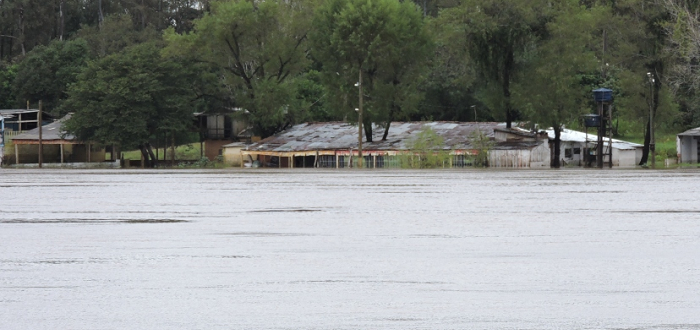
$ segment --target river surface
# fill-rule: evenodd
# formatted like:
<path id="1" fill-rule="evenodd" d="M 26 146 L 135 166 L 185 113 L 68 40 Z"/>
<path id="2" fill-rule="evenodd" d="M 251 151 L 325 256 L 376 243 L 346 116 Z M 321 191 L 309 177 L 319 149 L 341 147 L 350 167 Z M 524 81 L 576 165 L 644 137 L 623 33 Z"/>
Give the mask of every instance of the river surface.
<path id="1" fill-rule="evenodd" d="M 655 329 L 700 329 L 700 171 L 599 170 L 484 170 L 444 171 L 262 170 L 163 171 L 123 170 L 34 170 L 0 169 L 0 329 Z"/>

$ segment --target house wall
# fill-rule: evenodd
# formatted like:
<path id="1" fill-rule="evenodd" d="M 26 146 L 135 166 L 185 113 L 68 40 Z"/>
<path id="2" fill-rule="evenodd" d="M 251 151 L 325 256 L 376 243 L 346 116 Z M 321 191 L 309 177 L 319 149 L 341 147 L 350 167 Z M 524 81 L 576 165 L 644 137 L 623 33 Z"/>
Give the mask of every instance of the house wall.
<path id="1" fill-rule="evenodd" d="M 545 142 L 536 147 L 531 150 L 530 155 L 530 161 L 529 168 L 550 168 L 550 155 L 551 151 L 549 147 L 548 143 Z"/>
<path id="2" fill-rule="evenodd" d="M 223 146 L 232 142 L 229 140 L 207 140 L 204 142 L 205 148 L 204 156 L 208 158 L 210 161 L 216 159 L 216 157 L 223 154 Z"/>
<path id="3" fill-rule="evenodd" d="M 488 155 L 489 161 L 489 167 L 499 167 L 520 168 L 529 167 L 530 165 L 531 151 L 526 149 L 524 150 L 491 150 Z"/>
<path id="4" fill-rule="evenodd" d="M 229 147 L 223 148 L 223 156 L 225 164 L 231 166 L 241 166 L 242 159 L 241 150 L 245 147 L 241 146 L 237 146 L 235 147 Z"/>
<path id="5" fill-rule="evenodd" d="M 585 143 L 566 141 L 560 141 L 560 162 L 564 167 L 565 165 L 582 166 L 583 162 L 584 149 Z M 552 148 L 552 157 L 554 152 Z M 552 147 L 553 149 L 553 142 Z"/>
<path id="6" fill-rule="evenodd" d="M 623 150 L 619 149 L 613 149 L 613 166 L 626 167 L 633 167 L 637 165 L 636 158 L 636 149 Z"/>
<path id="7" fill-rule="evenodd" d="M 698 154 L 697 150 L 698 144 L 696 137 L 692 136 L 682 136 L 677 138 L 677 143 L 681 144 L 676 148 L 680 151 L 679 158 L 679 162 L 686 163 L 698 163 Z"/>

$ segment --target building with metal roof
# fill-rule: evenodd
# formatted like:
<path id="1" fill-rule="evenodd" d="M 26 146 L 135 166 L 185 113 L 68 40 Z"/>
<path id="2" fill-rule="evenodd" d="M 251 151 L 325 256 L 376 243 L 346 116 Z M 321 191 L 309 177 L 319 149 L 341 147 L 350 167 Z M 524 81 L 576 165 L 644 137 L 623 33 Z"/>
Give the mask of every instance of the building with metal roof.
<path id="1" fill-rule="evenodd" d="M 595 152 L 597 144 L 597 135 L 568 129 L 563 129 L 560 138 L 561 158 L 560 160 L 563 165 L 582 166 L 589 166 L 595 163 Z M 626 167 L 634 167 L 641 162 L 643 145 L 616 139 L 612 139 L 612 162 L 613 166 Z M 554 139 L 554 132 L 552 128 L 546 129 L 551 143 Z M 603 137 L 604 148 L 607 148 L 609 139 L 607 137 Z M 550 143 L 550 148 L 554 147 Z"/>
<path id="2" fill-rule="evenodd" d="M 678 163 L 698 163 L 700 158 L 700 126 L 686 131 L 681 133 L 677 135 L 677 147 Z"/>
<path id="3" fill-rule="evenodd" d="M 12 138 L 12 142 L 14 145 L 14 155 L 5 155 L 8 163 L 18 164 L 39 163 L 39 146 L 41 143 L 42 149 L 42 162 L 63 164 L 66 163 L 78 163 L 101 162 L 105 161 L 105 147 L 96 147 L 92 144 L 76 140 L 74 136 L 66 133 L 63 129 L 63 124 L 71 117 L 71 113 L 62 118 L 42 126 L 41 139 L 40 139 L 38 127 L 24 132 L 17 135 Z M 13 159 L 8 159 L 8 156 Z"/>
<path id="4" fill-rule="evenodd" d="M 535 168 L 550 167 L 550 152 L 546 135 L 507 129 L 503 123 L 486 122 L 482 123 L 470 122 L 392 122 L 387 139 L 382 141 L 383 128 L 374 127 L 372 142 L 368 142 L 363 134 L 363 163 L 369 168 L 398 167 L 398 156 L 411 154 L 411 145 L 419 133 L 429 128 L 442 139 L 442 144 L 434 149 L 434 152 L 447 152 L 451 157 L 445 167 L 460 167 L 472 164 L 473 158 L 485 149 L 475 137 L 481 135 L 488 143 L 488 165 L 494 167 L 512 167 Z M 351 167 L 358 158 L 358 126 L 343 122 L 301 123 L 241 150 L 244 161 L 251 163 L 256 162 L 262 166 L 277 167 L 325 167 L 334 168 Z"/>

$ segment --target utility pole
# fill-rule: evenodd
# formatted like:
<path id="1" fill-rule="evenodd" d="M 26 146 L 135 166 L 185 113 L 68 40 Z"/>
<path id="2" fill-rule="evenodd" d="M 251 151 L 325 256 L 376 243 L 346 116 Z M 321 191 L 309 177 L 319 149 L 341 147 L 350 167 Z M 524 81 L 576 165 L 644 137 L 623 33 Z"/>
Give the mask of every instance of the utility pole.
<path id="1" fill-rule="evenodd" d="M 650 99 L 649 106 L 650 104 L 649 115 L 649 129 L 650 139 L 649 150 L 651 154 L 651 168 L 655 168 L 655 149 L 654 126 L 654 118 L 653 113 L 654 101 L 653 86 L 654 88 L 655 79 L 652 73 L 648 71 L 647 75 L 649 79 L 650 87 Z"/>
<path id="2" fill-rule="evenodd" d="M 363 165 L 362 143 L 363 137 L 362 139 L 363 131 L 363 97 L 362 76 L 361 65 L 359 68 L 359 79 L 358 83 L 359 95 L 358 121 L 358 168 L 362 169 Z"/>

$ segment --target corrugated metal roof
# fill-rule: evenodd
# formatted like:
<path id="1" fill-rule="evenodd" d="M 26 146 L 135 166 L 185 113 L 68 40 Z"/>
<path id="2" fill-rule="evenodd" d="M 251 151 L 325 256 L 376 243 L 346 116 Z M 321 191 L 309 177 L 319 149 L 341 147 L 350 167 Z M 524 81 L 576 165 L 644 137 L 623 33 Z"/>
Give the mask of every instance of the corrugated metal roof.
<path id="1" fill-rule="evenodd" d="M 42 136 L 42 140 L 74 140 L 75 137 L 62 131 L 62 126 L 63 122 L 70 118 L 72 114 L 67 114 L 66 116 L 49 124 L 43 125 Z M 39 129 L 38 127 L 31 130 L 22 133 L 14 137 L 13 140 L 39 140 Z"/>
<path id="2" fill-rule="evenodd" d="M 597 135 L 588 133 L 588 137 L 587 141 L 585 132 L 583 132 L 567 129 L 562 129 L 560 140 L 564 142 L 591 143 L 597 143 Z M 638 148 L 643 147 L 643 145 L 622 140 L 612 139 L 612 144 L 614 149 L 627 150 L 632 150 Z M 552 128 L 545 130 L 548 134 L 550 140 L 554 140 L 554 132 Z M 608 144 L 608 137 L 603 137 L 604 144 Z"/>
<path id="3" fill-rule="evenodd" d="M 39 111 L 38 109 L 0 109 L 0 115 L 14 115 L 22 113 L 35 113 Z"/>
<path id="4" fill-rule="evenodd" d="M 678 134 L 678 136 L 700 136 L 700 127 L 698 127 L 696 128 L 690 129 L 682 133 Z"/>
<path id="5" fill-rule="evenodd" d="M 296 125 L 289 129 L 270 137 L 250 146 L 247 150 L 254 151 L 277 152 L 290 152 L 299 151 L 356 149 L 358 145 L 358 126 L 343 122 L 326 122 L 324 123 L 307 123 Z M 363 150 L 406 150 L 408 142 L 425 127 L 429 127 L 445 140 L 443 149 L 469 150 L 475 148 L 470 145 L 470 138 L 477 130 L 481 130 L 493 141 L 495 127 L 505 127 L 505 123 L 486 122 L 482 123 L 470 122 L 392 122 L 386 142 L 381 140 L 384 130 L 380 127 L 373 127 L 373 142 L 367 143 L 363 134 Z M 529 148 L 539 145 L 536 141 L 500 142 L 495 142 L 493 149 L 500 150 L 505 150 Z"/>

